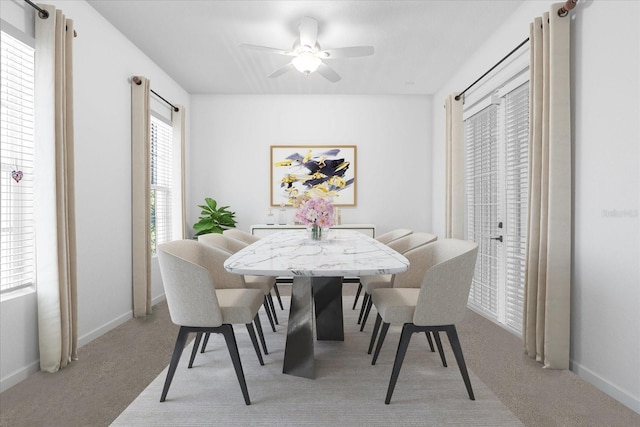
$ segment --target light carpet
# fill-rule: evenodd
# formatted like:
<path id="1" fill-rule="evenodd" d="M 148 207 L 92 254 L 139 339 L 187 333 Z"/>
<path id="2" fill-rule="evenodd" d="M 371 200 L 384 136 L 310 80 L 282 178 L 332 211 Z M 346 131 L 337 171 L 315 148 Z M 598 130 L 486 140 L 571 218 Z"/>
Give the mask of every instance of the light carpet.
<path id="1" fill-rule="evenodd" d="M 241 325 L 234 327 L 251 402 L 250 406 L 245 405 L 223 337 L 217 334 L 212 335 L 205 354 L 198 353 L 192 370 L 187 368 L 191 344 L 184 351 L 165 402 L 159 402 L 167 368 L 113 421 L 112 426 L 306 426 L 519 426 L 523 425 L 479 378 L 469 371 L 476 401 L 469 399 L 456 363 L 445 336 L 443 340 L 449 368 L 443 367 L 437 352 L 431 353 L 423 333 L 413 335 L 390 405 L 384 402 L 401 327 L 391 327 L 376 365 L 372 366 L 367 350 L 375 316 L 373 309 L 364 332 L 360 332 L 356 322 L 358 310 L 351 310 L 354 297 L 344 297 L 344 342 L 315 341 L 316 379 L 312 380 L 283 374 L 282 366 L 289 298 L 284 296 L 285 312 L 278 310 L 280 323 L 276 333 L 272 332 L 263 310 L 261 316 L 269 353 L 264 357 L 265 365 L 260 367 L 245 327 Z"/>

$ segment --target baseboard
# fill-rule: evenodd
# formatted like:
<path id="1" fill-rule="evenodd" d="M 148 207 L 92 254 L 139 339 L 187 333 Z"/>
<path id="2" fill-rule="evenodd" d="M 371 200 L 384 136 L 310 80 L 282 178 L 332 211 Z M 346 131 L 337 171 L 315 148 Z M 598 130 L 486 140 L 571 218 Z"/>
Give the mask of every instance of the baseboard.
<path id="1" fill-rule="evenodd" d="M 109 322 L 108 322 L 101 326 L 78 338 L 78 347 L 82 347 L 95 339 L 101 336 L 118 326 L 133 318 L 133 311 L 131 310 L 121 315 Z M 165 294 L 162 294 L 152 299 L 152 306 L 153 306 L 166 299 Z"/>
<path id="2" fill-rule="evenodd" d="M 600 390 L 631 409 L 640 414 L 640 398 L 626 391 L 619 388 L 583 366 L 571 360 L 570 365 L 570 370 L 580 377 L 592 384 Z"/>
<path id="3" fill-rule="evenodd" d="M 78 347 L 81 347 L 87 344 L 129 320 L 133 317 L 133 312 L 132 310 L 125 313 L 84 335 L 78 338 Z M 31 364 L 11 374 L 4 378 L 0 379 L 0 393 L 14 386 L 40 370 L 40 362 L 37 360 Z M 166 299 L 165 294 L 162 294 L 152 299 L 152 305 L 154 306 Z"/>
<path id="4" fill-rule="evenodd" d="M 84 335 L 78 338 L 78 347 L 81 347 L 89 343 L 95 339 L 103 335 L 118 326 L 124 323 L 129 320 L 133 317 L 133 311 L 131 310 L 104 324 Z"/>
<path id="5" fill-rule="evenodd" d="M 0 379 L 0 393 L 5 391 L 17 384 L 26 379 L 31 375 L 39 371 L 40 367 L 39 360 L 11 374 L 4 378 Z"/>

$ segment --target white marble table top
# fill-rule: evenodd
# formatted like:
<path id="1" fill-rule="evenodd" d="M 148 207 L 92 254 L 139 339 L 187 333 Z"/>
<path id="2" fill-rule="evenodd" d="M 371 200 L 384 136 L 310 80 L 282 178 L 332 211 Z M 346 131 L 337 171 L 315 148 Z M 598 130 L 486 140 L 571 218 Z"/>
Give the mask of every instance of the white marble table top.
<path id="1" fill-rule="evenodd" d="M 409 261 L 400 254 L 387 246 L 361 233 L 355 231 L 334 229 L 330 231 L 326 240 L 316 241 L 309 239 L 306 230 L 281 231 L 265 237 L 229 257 L 224 264 L 225 269 L 231 273 L 253 275 L 282 276 L 357 276 L 400 273 L 409 269 Z"/>

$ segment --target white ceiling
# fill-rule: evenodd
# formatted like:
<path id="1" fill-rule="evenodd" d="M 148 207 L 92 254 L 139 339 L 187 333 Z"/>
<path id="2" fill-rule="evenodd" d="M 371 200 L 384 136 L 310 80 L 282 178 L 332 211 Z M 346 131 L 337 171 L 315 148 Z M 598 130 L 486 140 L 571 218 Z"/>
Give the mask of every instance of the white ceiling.
<path id="1" fill-rule="evenodd" d="M 191 94 L 432 94 L 438 90 L 476 48 L 522 4 L 523 0 L 496 0 L 348 1 L 151 1 L 87 0 L 91 5 Z M 311 16 L 319 22 L 318 41 L 323 49 L 351 46 L 373 45 L 376 53 L 368 57 L 327 60 L 328 64 L 341 75 L 342 80 L 332 84 L 316 73 L 306 76 L 294 70 L 274 79 L 266 78 L 269 74 L 289 62 L 291 57 L 242 49 L 238 45 L 246 43 L 290 50 L 298 34 L 297 26 L 302 16 Z"/>

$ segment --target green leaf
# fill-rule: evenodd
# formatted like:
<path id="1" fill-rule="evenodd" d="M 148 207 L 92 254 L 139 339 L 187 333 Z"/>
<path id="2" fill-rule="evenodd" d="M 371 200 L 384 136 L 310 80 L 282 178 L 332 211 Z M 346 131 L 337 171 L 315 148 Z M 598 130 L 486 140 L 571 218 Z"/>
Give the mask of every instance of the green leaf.
<path id="1" fill-rule="evenodd" d="M 205 201 L 209 207 L 212 211 L 216 211 L 217 209 L 217 203 L 214 199 L 210 198 L 205 198 Z"/>
<path id="2" fill-rule="evenodd" d="M 236 226 L 235 212 L 229 211 L 229 206 L 225 206 L 217 207 L 217 202 L 211 198 L 205 198 L 206 205 L 197 205 L 202 209 L 199 221 L 193 225 L 194 230 L 197 230 L 195 236 L 211 233 L 222 233 L 224 229 L 232 228 Z"/>

